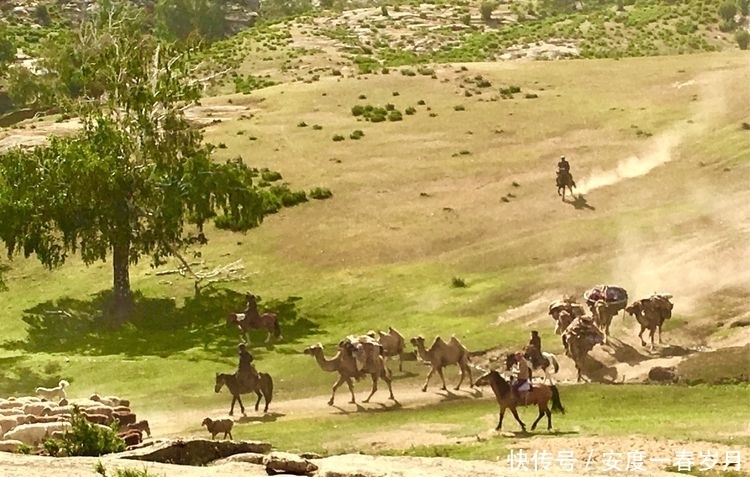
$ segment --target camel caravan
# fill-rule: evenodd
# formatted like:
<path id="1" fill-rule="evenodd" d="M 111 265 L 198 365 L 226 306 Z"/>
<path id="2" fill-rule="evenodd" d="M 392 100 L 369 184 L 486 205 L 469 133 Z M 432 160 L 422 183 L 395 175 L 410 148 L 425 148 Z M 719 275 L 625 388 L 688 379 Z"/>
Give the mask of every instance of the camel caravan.
<path id="1" fill-rule="evenodd" d="M 582 381 L 583 362 L 588 353 L 598 344 L 609 344 L 610 326 L 613 318 L 622 310 L 634 317 L 640 326 L 638 337 L 645 348 L 646 344 L 642 336 L 645 331 L 649 329 L 651 342 L 650 349 L 654 350 L 654 335 L 658 330 L 658 340 L 661 345 L 661 330 L 665 321 L 671 317 L 673 306 L 671 294 L 655 293 L 648 297 L 634 301 L 629 306 L 627 290 L 617 286 L 597 285 L 583 294 L 586 305 L 590 314 L 586 314 L 586 308 L 568 296 L 552 302 L 549 307 L 549 314 L 556 323 L 555 333 L 561 336 L 566 355 L 574 361 L 577 371 L 577 382 Z"/>

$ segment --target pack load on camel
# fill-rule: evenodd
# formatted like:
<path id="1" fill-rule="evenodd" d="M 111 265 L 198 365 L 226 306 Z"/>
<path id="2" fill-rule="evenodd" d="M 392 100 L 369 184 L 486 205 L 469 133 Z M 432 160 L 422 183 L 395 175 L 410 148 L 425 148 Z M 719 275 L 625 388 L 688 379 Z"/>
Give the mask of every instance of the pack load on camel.
<path id="1" fill-rule="evenodd" d="M 604 336 L 591 317 L 578 317 L 572 321 L 562 334 L 562 342 L 566 350 L 566 354 L 573 359 L 592 350 L 596 344 L 604 344 Z"/>
<path id="2" fill-rule="evenodd" d="M 627 291 L 623 288 L 609 285 L 598 285 L 584 292 L 583 297 L 589 307 L 592 308 L 597 301 L 603 300 L 606 304 L 616 308 L 622 309 L 627 305 L 628 297 Z"/>

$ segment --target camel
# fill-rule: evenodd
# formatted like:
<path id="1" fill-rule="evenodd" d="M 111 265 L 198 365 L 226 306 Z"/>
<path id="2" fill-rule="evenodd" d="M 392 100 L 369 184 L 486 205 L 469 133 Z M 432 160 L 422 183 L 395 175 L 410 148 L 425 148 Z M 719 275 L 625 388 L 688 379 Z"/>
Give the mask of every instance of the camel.
<path id="1" fill-rule="evenodd" d="M 589 351 L 591 351 L 595 345 L 603 342 L 603 334 L 596 325 L 592 322 L 591 318 L 581 317 L 574 320 L 562 334 L 562 339 L 566 351 L 566 355 L 573 360 L 577 371 L 577 383 L 583 380 L 582 374 L 583 362 Z"/>
<path id="2" fill-rule="evenodd" d="M 356 402 L 353 387 L 352 378 L 358 379 L 360 375 L 355 358 L 349 353 L 344 350 L 340 349 L 336 355 L 330 359 L 325 358 L 322 345 L 319 343 L 310 346 L 304 350 L 304 354 L 313 356 L 322 370 L 328 372 L 338 372 L 340 376 L 332 388 L 332 395 L 327 404 L 333 406 L 335 393 L 337 389 L 341 384 L 346 383 L 350 391 L 352 404 Z"/>
<path id="3" fill-rule="evenodd" d="M 399 372 L 403 371 L 402 365 L 403 361 L 403 355 L 405 343 L 404 337 L 396 330 L 392 327 L 389 326 L 388 332 L 378 331 L 379 332 L 371 331 L 366 334 L 379 342 L 383 349 L 383 356 L 387 358 L 397 356 L 399 360 Z"/>
<path id="4" fill-rule="evenodd" d="M 577 303 L 566 295 L 562 300 L 556 300 L 549 305 L 549 315 L 556 321 L 555 333 L 560 336 L 572 321 L 576 318 L 583 316 L 585 314 L 585 310 L 583 306 Z"/>
<path id="5" fill-rule="evenodd" d="M 598 300 L 592 305 L 591 310 L 593 315 L 594 321 L 604 335 L 602 343 L 607 344 L 608 342 L 610 331 L 610 327 L 613 317 L 618 315 L 619 310 L 624 308 L 620 305 L 609 303 L 603 300 Z"/>
<path id="6" fill-rule="evenodd" d="M 372 380 L 372 386 L 370 394 L 363 402 L 367 404 L 377 390 L 378 384 L 378 380 L 381 379 L 386 383 L 389 389 L 389 399 L 395 400 L 392 390 L 392 374 L 386 363 L 386 359 L 383 355 L 384 351 L 382 345 L 372 337 L 366 335 L 361 337 L 350 336 L 343 340 L 339 345 L 340 350 L 354 357 L 362 366 L 359 371 L 358 378 L 364 375 L 369 374 Z"/>
<path id="7" fill-rule="evenodd" d="M 662 345 L 661 334 L 662 325 L 665 321 L 670 318 L 673 306 L 670 299 L 673 295 L 663 294 L 655 294 L 648 298 L 639 300 L 626 307 L 625 311 L 635 318 L 640 325 L 640 331 L 638 335 L 642 346 L 646 346 L 646 342 L 643 340 L 642 335 L 648 328 L 651 344 L 649 349 L 654 350 L 654 339 L 655 333 L 658 329 L 658 342 Z"/>
<path id="8" fill-rule="evenodd" d="M 469 364 L 469 352 L 460 342 L 455 336 L 452 336 L 450 342 L 446 343 L 441 337 L 437 336 L 429 349 L 425 349 L 424 339 L 421 335 L 410 339 L 411 344 L 415 346 L 417 350 L 417 356 L 422 360 L 430 363 L 431 367 L 423 387 L 421 391 L 426 392 L 428 383 L 432 375 L 437 371 L 442 381 L 442 390 L 447 390 L 443 372 L 443 367 L 454 364 L 458 365 L 461 371 L 461 376 L 458 384 L 454 389 L 458 391 L 467 373 L 469 378 L 470 387 L 474 387 L 471 371 Z"/>

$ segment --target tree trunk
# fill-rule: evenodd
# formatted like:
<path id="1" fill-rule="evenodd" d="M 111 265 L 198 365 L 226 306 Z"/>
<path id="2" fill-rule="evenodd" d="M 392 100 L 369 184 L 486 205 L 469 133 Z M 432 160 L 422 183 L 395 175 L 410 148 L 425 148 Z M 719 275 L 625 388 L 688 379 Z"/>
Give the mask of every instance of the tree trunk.
<path id="1" fill-rule="evenodd" d="M 116 323 L 121 323 L 125 321 L 133 309 L 133 295 L 130 287 L 129 272 L 129 252 L 130 244 L 128 240 L 123 242 L 114 244 L 113 249 L 113 293 L 110 312 Z"/>

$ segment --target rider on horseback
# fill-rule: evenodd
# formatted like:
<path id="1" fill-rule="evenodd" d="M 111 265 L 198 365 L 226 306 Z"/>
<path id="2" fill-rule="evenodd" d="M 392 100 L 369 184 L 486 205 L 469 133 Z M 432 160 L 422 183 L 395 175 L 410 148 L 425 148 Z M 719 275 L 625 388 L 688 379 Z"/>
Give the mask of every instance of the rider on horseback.
<path id="1" fill-rule="evenodd" d="M 518 371 L 515 379 L 512 385 L 512 389 L 516 401 L 521 401 L 521 397 L 525 399 L 527 394 L 531 389 L 531 366 L 525 358 L 523 352 L 520 351 L 515 353 L 516 362 L 518 366 Z M 525 383 L 529 383 L 529 389 L 525 391 L 519 391 L 519 388 Z"/>
<path id="2" fill-rule="evenodd" d="M 530 339 L 528 344 L 525 349 L 525 357 L 531 361 L 532 365 L 536 368 L 542 366 L 544 357 L 541 352 L 541 339 L 537 330 L 532 330 Z"/>
<path id="3" fill-rule="evenodd" d="M 237 375 L 238 381 L 242 388 L 250 387 L 255 377 L 257 377 L 257 371 L 251 363 L 254 359 L 251 353 L 247 350 L 245 342 L 238 345 L 239 355 L 239 359 Z"/>
<path id="4" fill-rule="evenodd" d="M 564 155 L 562 155 L 557 165 L 558 171 L 557 169 L 558 184 L 562 180 L 567 178 L 570 174 L 570 166 L 566 159 Z"/>

